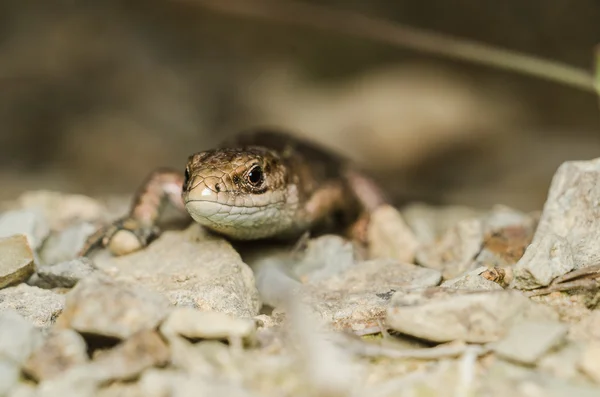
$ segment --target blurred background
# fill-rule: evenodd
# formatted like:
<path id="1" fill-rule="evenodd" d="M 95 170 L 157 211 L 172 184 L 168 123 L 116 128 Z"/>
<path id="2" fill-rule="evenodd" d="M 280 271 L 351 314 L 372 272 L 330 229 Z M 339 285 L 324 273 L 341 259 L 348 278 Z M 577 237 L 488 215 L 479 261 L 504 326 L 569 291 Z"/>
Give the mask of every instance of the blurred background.
<path id="1" fill-rule="evenodd" d="M 498 202 L 528 211 L 542 208 L 553 172 L 565 160 L 600 158 L 600 109 L 593 93 L 520 74 L 404 48 L 368 38 L 318 29 L 228 12 L 226 0 L 216 10 L 206 1 L 66 1 L 0 0 L 0 199 L 10 199 L 29 189 L 49 189 L 93 195 L 130 194 L 153 168 L 160 166 L 184 167 L 188 154 L 208 148 L 235 131 L 261 125 L 277 126 L 316 140 L 347 155 L 374 173 L 400 204 L 412 199 L 435 204 L 458 204 L 486 208 Z M 600 42 L 600 2 L 596 0 L 445 0 L 346 0 L 309 1 L 305 3 L 346 11 L 537 56 L 592 71 L 594 47 Z M 287 1 L 281 0 L 269 3 L 276 9 Z"/>

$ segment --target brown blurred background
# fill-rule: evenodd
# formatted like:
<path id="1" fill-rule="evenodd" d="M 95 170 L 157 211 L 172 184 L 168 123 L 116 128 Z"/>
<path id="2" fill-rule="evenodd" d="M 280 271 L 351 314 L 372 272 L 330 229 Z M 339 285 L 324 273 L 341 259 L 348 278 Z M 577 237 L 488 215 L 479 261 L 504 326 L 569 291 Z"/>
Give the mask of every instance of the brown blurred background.
<path id="1" fill-rule="evenodd" d="M 151 169 L 158 166 L 182 167 L 189 154 L 212 146 L 224 136 L 255 125 L 275 125 L 309 136 L 354 158 L 379 176 L 397 199 L 489 207 L 497 202 L 526 210 L 542 207 L 552 175 L 563 160 L 600 158 L 600 110 L 593 94 L 531 77 L 399 48 L 375 41 L 215 12 L 189 1 L 64 1 L 0 0 L 0 199 L 12 199 L 25 190 L 42 188 L 95 195 L 132 192 Z M 600 2 L 596 0 L 457 0 L 329 1 L 312 2 L 526 53 L 591 70 L 594 48 L 600 41 Z"/>

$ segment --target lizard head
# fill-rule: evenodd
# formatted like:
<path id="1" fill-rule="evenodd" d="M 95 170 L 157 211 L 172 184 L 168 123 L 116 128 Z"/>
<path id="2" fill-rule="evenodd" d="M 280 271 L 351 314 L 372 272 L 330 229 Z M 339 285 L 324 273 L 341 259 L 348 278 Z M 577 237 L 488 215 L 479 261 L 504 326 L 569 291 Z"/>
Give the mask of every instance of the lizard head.
<path id="1" fill-rule="evenodd" d="M 218 149 L 197 153 L 189 157 L 185 172 L 185 178 L 182 193 L 182 197 L 187 210 L 195 221 L 212 230 L 236 239 L 251 239 L 267 237 L 275 234 L 286 226 L 290 217 L 289 211 L 295 209 L 293 198 L 289 193 L 290 185 L 287 169 L 277 153 L 260 147 L 247 147 L 238 149 Z"/>

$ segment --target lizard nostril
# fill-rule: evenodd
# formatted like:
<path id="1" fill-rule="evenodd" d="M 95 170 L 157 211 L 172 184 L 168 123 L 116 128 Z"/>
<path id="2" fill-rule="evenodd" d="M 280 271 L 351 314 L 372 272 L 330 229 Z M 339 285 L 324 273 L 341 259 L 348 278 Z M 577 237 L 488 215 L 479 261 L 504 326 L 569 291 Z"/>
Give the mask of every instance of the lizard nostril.
<path id="1" fill-rule="evenodd" d="M 219 183 L 216 183 L 215 186 L 215 190 L 217 193 L 221 191 L 221 188 Z"/>

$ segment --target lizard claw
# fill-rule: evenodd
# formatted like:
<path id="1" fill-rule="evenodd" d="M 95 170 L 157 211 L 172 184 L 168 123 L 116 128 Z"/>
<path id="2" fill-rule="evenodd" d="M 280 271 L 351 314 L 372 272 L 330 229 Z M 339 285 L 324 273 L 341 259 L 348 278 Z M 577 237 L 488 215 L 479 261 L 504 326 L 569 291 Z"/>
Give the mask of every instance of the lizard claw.
<path id="1" fill-rule="evenodd" d="M 108 225 L 102 227 L 88 237 L 77 256 L 86 256 L 93 250 L 97 248 L 108 248 L 113 255 L 119 256 L 131 253 L 145 247 L 160 234 L 159 228 L 155 226 L 148 227 L 141 225 L 138 220 L 128 217 L 124 217 Z"/>

